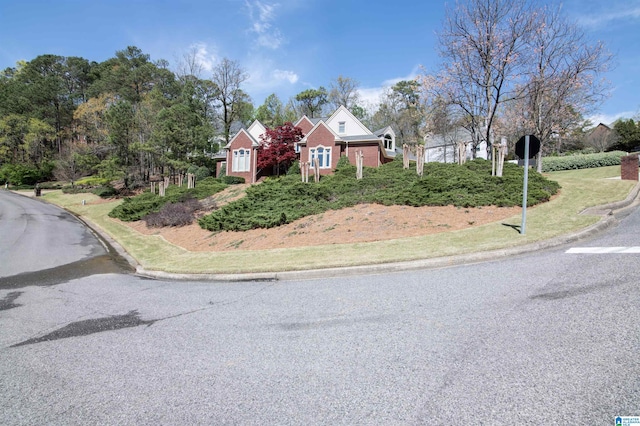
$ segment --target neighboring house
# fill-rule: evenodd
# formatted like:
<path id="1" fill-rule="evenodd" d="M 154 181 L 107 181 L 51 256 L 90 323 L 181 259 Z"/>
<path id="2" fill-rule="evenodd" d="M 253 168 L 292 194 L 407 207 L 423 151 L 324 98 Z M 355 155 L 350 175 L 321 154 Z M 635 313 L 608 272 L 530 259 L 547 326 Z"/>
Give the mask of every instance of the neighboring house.
<path id="1" fill-rule="evenodd" d="M 466 155 L 468 160 L 473 159 L 472 136 L 468 129 L 461 127 L 453 129 L 445 134 L 427 134 L 424 139 L 425 147 L 425 163 L 432 162 L 452 163 L 458 161 L 457 147 L 458 143 L 466 143 Z M 483 141 L 476 149 L 476 154 L 475 158 L 480 158 L 487 159 L 487 144 Z"/>
<path id="2" fill-rule="evenodd" d="M 615 141 L 615 134 L 613 130 L 608 126 L 600 122 L 596 127 L 591 130 L 586 136 L 586 145 L 592 147 L 599 151 L 603 151 L 610 147 Z"/>
<path id="3" fill-rule="evenodd" d="M 392 128 L 388 127 L 372 132 L 350 112 L 342 105 L 327 119 L 301 117 L 294 125 L 301 128 L 304 135 L 303 139 L 296 145 L 299 161 L 312 163 L 317 158 L 321 175 L 332 174 L 341 156 L 346 156 L 352 164 L 356 163 L 356 151 L 362 151 L 364 158 L 364 166 L 375 167 L 390 161 L 395 157 L 395 134 Z M 267 129 L 257 120 L 247 129 L 241 129 L 224 148 L 225 152 L 225 162 L 218 162 L 218 175 L 224 166 L 227 175 L 244 177 L 246 182 L 253 183 L 257 181 L 257 151 L 260 145 L 260 137 Z"/>
<path id="4" fill-rule="evenodd" d="M 266 129 L 257 119 L 250 125 L 248 129 L 240 129 L 224 148 L 225 152 L 225 161 L 218 163 L 217 171 L 219 176 L 222 169 L 224 168 L 226 175 L 242 177 L 248 183 L 255 183 L 257 179 L 257 151 L 260 146 L 260 136 L 265 133 Z"/>

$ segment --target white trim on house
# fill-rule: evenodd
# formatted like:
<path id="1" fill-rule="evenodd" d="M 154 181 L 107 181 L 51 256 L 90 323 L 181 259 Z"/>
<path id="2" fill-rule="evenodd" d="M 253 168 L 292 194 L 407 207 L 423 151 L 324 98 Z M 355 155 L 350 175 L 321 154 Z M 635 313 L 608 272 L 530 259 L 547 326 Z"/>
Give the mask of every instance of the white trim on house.
<path id="1" fill-rule="evenodd" d="M 266 132 L 266 128 L 262 123 L 257 120 L 256 120 L 248 127 L 247 131 L 253 138 L 254 140 L 258 142 L 262 139 L 259 138 Z"/>
<path id="2" fill-rule="evenodd" d="M 332 129 L 335 133 L 339 133 L 339 123 L 343 121 L 345 122 L 345 136 L 358 135 L 372 135 L 373 133 L 356 117 L 344 106 L 342 104 L 326 121 L 328 127 Z M 349 126 L 350 121 L 356 126 Z"/>
<path id="3" fill-rule="evenodd" d="M 331 153 L 332 147 L 326 147 L 322 145 L 319 145 L 309 149 L 309 161 L 312 166 L 313 164 L 313 159 L 318 158 L 319 163 L 317 168 L 323 169 L 327 169 L 331 168 L 332 164 L 332 151 Z"/>
<path id="4" fill-rule="evenodd" d="M 247 148 L 240 148 L 232 151 L 232 172 L 251 172 L 251 149 Z"/>

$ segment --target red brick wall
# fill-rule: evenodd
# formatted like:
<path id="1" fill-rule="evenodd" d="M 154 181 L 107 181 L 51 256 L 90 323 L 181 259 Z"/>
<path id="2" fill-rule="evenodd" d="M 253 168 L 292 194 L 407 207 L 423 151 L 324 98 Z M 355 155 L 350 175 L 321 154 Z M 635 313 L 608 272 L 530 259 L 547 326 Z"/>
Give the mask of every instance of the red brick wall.
<path id="1" fill-rule="evenodd" d="M 332 174 L 340 157 L 340 146 L 335 144 L 335 136 L 323 123 L 314 130 L 314 132 L 308 135 L 306 146 L 301 146 L 300 157 L 300 161 L 306 162 L 309 161 L 309 156 L 310 148 L 314 148 L 321 145 L 327 148 L 331 148 L 331 168 L 320 169 L 321 176 L 322 175 Z"/>
<path id="2" fill-rule="evenodd" d="M 255 183 L 255 177 L 256 157 L 257 153 L 253 146 L 253 141 L 245 132 L 240 132 L 232 141 L 227 153 L 227 175 L 232 176 L 236 176 L 244 178 L 246 183 Z M 250 150 L 250 171 L 246 172 L 241 172 L 233 171 L 233 151 L 243 148 Z"/>
<path id="3" fill-rule="evenodd" d="M 380 157 L 379 145 L 376 142 L 375 146 L 372 142 L 372 144 L 362 145 L 353 145 L 349 146 L 348 150 L 348 154 L 349 162 L 354 165 L 356 164 L 355 156 L 357 151 L 362 151 L 364 158 L 363 165 L 366 167 L 379 167 Z"/>
<path id="4" fill-rule="evenodd" d="M 303 135 L 307 135 L 309 132 L 313 127 L 314 126 L 313 123 L 306 119 L 303 119 L 298 125 L 298 127 L 302 130 L 303 134 Z"/>
<path id="5" fill-rule="evenodd" d="M 632 180 L 639 181 L 639 159 L 638 154 L 633 154 L 625 157 L 621 157 L 621 180 Z"/>
<path id="6" fill-rule="evenodd" d="M 216 177 L 220 177 L 220 176 L 222 172 L 222 168 L 224 165 L 224 173 L 226 173 L 226 161 L 217 161 L 216 166 Z"/>

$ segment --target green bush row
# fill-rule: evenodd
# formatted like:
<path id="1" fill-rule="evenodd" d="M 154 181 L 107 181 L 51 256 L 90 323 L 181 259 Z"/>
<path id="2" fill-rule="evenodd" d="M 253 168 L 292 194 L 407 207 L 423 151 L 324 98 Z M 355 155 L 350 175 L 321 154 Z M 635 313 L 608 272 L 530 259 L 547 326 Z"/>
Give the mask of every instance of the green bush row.
<path id="1" fill-rule="evenodd" d="M 75 185 L 82 186 L 105 186 L 109 184 L 111 180 L 104 178 L 103 178 L 96 176 L 91 176 L 83 178 L 82 178 L 76 181 L 75 180 Z"/>
<path id="2" fill-rule="evenodd" d="M 495 205 L 500 206 L 513 206 L 522 204 L 523 169 L 513 164 L 505 164 L 503 177 L 491 177 L 491 162 L 479 159 L 461 165 L 434 163 L 425 164 L 424 177 L 417 176 L 415 168 L 403 169 L 402 162 L 397 160 L 377 168 L 364 168 L 362 180 L 356 180 L 356 166 L 343 162 L 339 163 L 333 175 L 325 176 L 317 183 L 302 183 L 299 174 L 266 179 L 262 184 L 249 187 L 245 197 L 229 204 L 200 219 L 200 226 L 211 231 L 227 230 L 238 231 L 279 226 L 309 215 L 318 214 L 331 209 L 338 209 L 364 203 L 376 203 L 385 205 L 434 206 L 452 205 L 466 207 Z M 558 191 L 560 185 L 533 171 L 529 175 L 528 205 L 534 205 L 547 200 Z"/>
<path id="3" fill-rule="evenodd" d="M 585 154 L 581 154 L 559 157 L 544 157 L 542 160 L 542 168 L 543 172 L 547 172 L 602 167 L 616 165 L 620 165 L 621 157 L 628 155 L 623 151 L 613 151 L 608 152 Z"/>
<path id="4" fill-rule="evenodd" d="M 0 183 L 4 184 L 6 182 L 17 187 L 26 186 L 32 186 L 39 182 L 48 181 L 52 179 L 52 174 L 54 167 L 54 163 L 45 161 L 36 166 L 17 163 L 15 164 L 9 163 L 3 164 L 0 168 Z"/>
<path id="5" fill-rule="evenodd" d="M 148 190 L 138 196 L 124 198 L 123 203 L 113 209 L 108 216 L 120 219 L 124 221 L 134 221 L 139 220 L 151 213 L 159 211 L 161 207 L 168 203 L 177 203 L 191 198 L 202 199 L 212 195 L 224 189 L 228 186 L 219 179 L 209 177 L 196 182 L 195 188 L 187 189 L 186 185 L 181 187 L 174 185 L 169 186 L 166 190 L 164 197 L 152 193 Z"/>

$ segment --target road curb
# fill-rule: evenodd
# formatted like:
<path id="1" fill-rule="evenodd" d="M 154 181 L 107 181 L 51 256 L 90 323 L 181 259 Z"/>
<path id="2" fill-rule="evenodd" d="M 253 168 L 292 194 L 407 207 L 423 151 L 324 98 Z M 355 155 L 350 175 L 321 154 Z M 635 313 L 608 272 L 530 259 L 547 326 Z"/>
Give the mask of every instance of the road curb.
<path id="1" fill-rule="evenodd" d="M 581 214 L 598 215 L 603 217 L 597 223 L 581 230 L 542 241 L 508 248 L 440 257 L 420 259 L 410 261 L 318 269 L 294 271 L 240 273 L 235 274 L 223 273 L 203 273 L 199 274 L 177 273 L 145 269 L 115 240 L 97 225 L 67 209 L 62 208 L 73 215 L 92 230 L 99 238 L 109 246 L 134 269 L 136 275 L 154 279 L 181 281 L 219 281 L 230 282 L 296 280 L 367 275 L 440 268 L 491 261 L 510 256 L 515 256 L 556 247 L 589 238 L 617 224 L 619 220 L 631 213 L 640 203 L 640 183 L 638 183 L 624 200 L 585 209 Z"/>
<path id="2" fill-rule="evenodd" d="M 156 279 L 239 282 L 240 281 L 269 281 L 326 278 L 363 275 L 373 275 L 387 273 L 439 268 L 490 261 L 510 256 L 515 256 L 556 247 L 582 240 L 596 235 L 618 223 L 620 219 L 631 213 L 635 207 L 640 204 L 640 182 L 630 192 L 625 200 L 586 209 L 579 214 L 601 215 L 602 219 L 595 224 L 579 231 L 538 242 L 508 248 L 450 256 L 420 259 L 411 261 L 309 270 L 297 271 L 265 272 L 229 274 L 186 274 L 170 273 L 163 271 L 148 271 L 137 264 L 136 271 L 138 275 Z"/>

